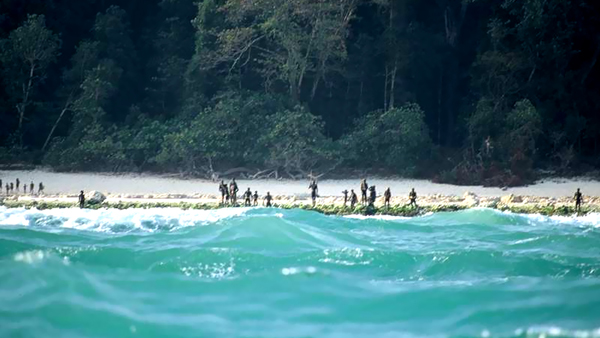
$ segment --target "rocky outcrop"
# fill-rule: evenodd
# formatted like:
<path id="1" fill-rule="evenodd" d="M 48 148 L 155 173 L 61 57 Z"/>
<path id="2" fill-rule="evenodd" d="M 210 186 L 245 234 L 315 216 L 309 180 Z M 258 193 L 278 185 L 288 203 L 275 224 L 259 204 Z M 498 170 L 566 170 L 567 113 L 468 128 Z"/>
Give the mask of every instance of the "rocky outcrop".
<path id="1" fill-rule="evenodd" d="M 103 203 L 106 199 L 106 196 L 100 192 L 96 191 L 91 191 L 86 194 L 86 202 L 90 204 L 99 204 Z"/>
<path id="2" fill-rule="evenodd" d="M 522 197 L 520 196 L 516 196 L 512 194 L 504 196 L 501 199 L 501 203 L 506 205 L 516 203 L 522 203 L 523 201 Z"/>
<path id="3" fill-rule="evenodd" d="M 469 192 L 467 192 L 464 194 L 464 198 L 463 203 L 470 207 L 474 207 L 479 205 L 480 201 L 480 199 L 475 193 Z"/>
<path id="4" fill-rule="evenodd" d="M 481 201 L 479 207 L 490 208 L 497 208 L 499 203 L 500 203 L 500 197 L 492 197 L 490 198 L 486 198 L 482 203 Z"/>

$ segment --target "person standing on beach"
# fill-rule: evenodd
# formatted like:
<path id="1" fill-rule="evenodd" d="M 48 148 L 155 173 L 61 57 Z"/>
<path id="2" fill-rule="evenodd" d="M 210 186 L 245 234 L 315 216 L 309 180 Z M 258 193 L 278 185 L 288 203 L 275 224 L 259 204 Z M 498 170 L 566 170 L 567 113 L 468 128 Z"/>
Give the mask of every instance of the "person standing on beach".
<path id="1" fill-rule="evenodd" d="M 83 189 L 78 196 L 79 205 L 80 209 L 83 209 L 85 206 L 85 197 Z"/>
<path id="2" fill-rule="evenodd" d="M 385 190 L 384 195 L 385 201 L 383 205 L 389 208 L 390 207 L 391 191 L 389 187 Z"/>
<path id="3" fill-rule="evenodd" d="M 267 193 L 264 199 L 266 202 L 265 206 L 268 207 L 272 207 L 271 201 L 272 199 L 272 195 L 271 197 L 270 192 L 267 192 Z"/>
<path id="4" fill-rule="evenodd" d="M 313 180 L 311 184 L 310 184 L 308 188 L 311 190 L 311 194 L 312 202 L 313 207 L 314 207 L 316 203 L 316 199 L 318 195 L 318 187 L 315 180 Z"/>
<path id="5" fill-rule="evenodd" d="M 372 187 L 369 187 L 370 192 L 369 205 L 370 206 L 374 206 L 374 205 L 376 198 L 376 187 L 374 186 L 370 186 Z"/>
<path id="6" fill-rule="evenodd" d="M 23 187 L 23 191 L 25 196 L 27 193 L 27 184 L 24 184 Z"/>
<path id="7" fill-rule="evenodd" d="M 250 207 L 251 205 L 251 203 L 252 193 L 250 188 L 248 188 L 246 192 L 244 194 L 245 199 L 244 204 L 246 207 Z"/>
<path id="8" fill-rule="evenodd" d="M 351 209 L 354 209 L 356 204 L 357 202 L 358 204 L 358 198 L 356 194 L 352 188 L 351 190 L 350 201 L 351 205 Z"/>
<path id="9" fill-rule="evenodd" d="M 221 200 L 221 204 L 225 204 L 226 198 L 226 196 L 228 201 L 228 189 L 226 185 L 223 180 L 222 180 L 220 184 L 219 185 L 219 190 L 221 193 L 222 198 Z"/>
<path id="10" fill-rule="evenodd" d="M 363 205 L 367 203 L 367 191 L 369 187 L 365 178 L 361 182 L 361 191 L 362 193 L 361 198 L 361 202 Z"/>
<path id="11" fill-rule="evenodd" d="M 253 197 L 253 206 L 258 206 L 258 200 L 259 196 L 257 191 L 255 191 Z"/>
<path id="12" fill-rule="evenodd" d="M 32 195 L 34 194 L 34 190 L 35 186 L 33 181 L 32 180 L 29 186 L 31 196 Z"/>
<path id="13" fill-rule="evenodd" d="M 3 186 L 2 182 L 3 183 L 2 179 L 0 179 L 0 194 Z"/>
<path id="14" fill-rule="evenodd" d="M 237 193 L 239 190 L 238 186 L 235 180 L 235 178 L 233 178 L 230 184 L 230 197 L 232 205 L 236 205 L 237 201 Z"/>
<path id="15" fill-rule="evenodd" d="M 580 192 L 580 188 L 578 188 L 574 196 L 575 202 L 575 209 L 578 213 L 579 212 L 581 211 L 582 197 L 582 193 Z"/>
<path id="16" fill-rule="evenodd" d="M 20 186 L 20 182 L 19 178 L 16 178 L 16 189 L 18 193 Z"/>
<path id="17" fill-rule="evenodd" d="M 40 182 L 38 188 L 38 195 L 42 194 L 44 190 L 45 186 L 44 188 L 43 182 Z"/>
<path id="18" fill-rule="evenodd" d="M 343 191 L 342 192 L 344 196 L 344 207 L 346 207 L 348 198 L 348 193 L 347 189 Z"/>
<path id="19" fill-rule="evenodd" d="M 7 197 L 9 194 L 9 190 L 10 186 L 9 188 L 9 183 L 6 183 L 6 193 Z"/>
<path id="20" fill-rule="evenodd" d="M 14 189 L 14 183 L 11 182 L 10 184 L 10 188 L 11 194 L 13 193 Z"/>
<path id="21" fill-rule="evenodd" d="M 416 204 L 417 196 L 417 195 L 414 188 L 412 188 L 411 192 L 409 194 L 409 199 L 410 201 L 409 206 L 414 206 L 416 208 L 418 207 L 417 202 Z"/>

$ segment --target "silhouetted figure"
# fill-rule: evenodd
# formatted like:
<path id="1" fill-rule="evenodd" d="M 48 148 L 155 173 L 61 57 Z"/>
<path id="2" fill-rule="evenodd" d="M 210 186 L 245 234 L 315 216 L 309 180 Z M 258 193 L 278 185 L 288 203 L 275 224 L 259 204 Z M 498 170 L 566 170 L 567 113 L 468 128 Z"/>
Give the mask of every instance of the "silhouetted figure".
<path id="1" fill-rule="evenodd" d="M 575 202 L 575 209 L 578 213 L 579 212 L 581 211 L 582 197 L 582 193 L 580 192 L 580 188 L 578 188 L 574 196 Z"/>
<path id="2" fill-rule="evenodd" d="M 361 196 L 361 202 L 363 205 L 367 203 L 367 192 L 369 187 L 365 178 L 361 181 L 361 185 L 360 187 L 362 195 Z"/>
<path id="3" fill-rule="evenodd" d="M 83 189 L 80 193 L 78 198 L 79 204 L 80 209 L 83 209 L 85 206 L 85 197 Z"/>
<path id="4" fill-rule="evenodd" d="M 30 194 L 34 195 L 32 194 L 34 194 L 34 190 L 35 186 L 33 182 L 32 180 L 29 186 Z"/>
<path id="5" fill-rule="evenodd" d="M 18 193 L 20 186 L 20 181 L 18 177 L 16 180 L 16 189 Z"/>
<path id="6" fill-rule="evenodd" d="M 385 190 L 384 194 L 384 198 L 385 200 L 384 205 L 389 208 L 390 207 L 391 191 L 389 187 Z"/>
<path id="7" fill-rule="evenodd" d="M 354 209 L 356 204 L 358 203 L 358 198 L 356 194 L 352 188 L 351 190 L 350 201 L 351 205 L 351 209 Z"/>
<path id="8" fill-rule="evenodd" d="M 255 191 L 253 197 L 253 206 L 258 206 L 258 200 L 259 196 L 257 191 Z"/>
<path id="9" fill-rule="evenodd" d="M 3 186 L 3 182 L 1 178 L 0 181 L 0 194 Z"/>
<path id="10" fill-rule="evenodd" d="M 10 185 L 10 190 L 12 194 L 14 190 L 14 183 L 11 182 Z"/>
<path id="11" fill-rule="evenodd" d="M 344 196 L 344 207 L 346 207 L 348 198 L 348 193 L 347 189 L 343 191 L 342 192 Z"/>
<path id="12" fill-rule="evenodd" d="M 44 186 L 42 182 L 40 182 L 38 186 L 38 195 L 43 193 L 45 187 Z"/>
<path id="13" fill-rule="evenodd" d="M 230 184 L 230 195 L 231 203 L 234 205 L 236 205 L 237 201 L 237 194 L 239 190 L 238 186 L 235 180 L 235 178 L 233 178 Z"/>
<path id="14" fill-rule="evenodd" d="M 271 197 L 270 192 L 267 192 L 267 193 L 264 199 L 266 203 L 265 206 L 268 207 L 272 207 L 271 200 L 272 202 L 272 195 Z"/>
<path id="15" fill-rule="evenodd" d="M 484 154 L 486 157 L 490 157 L 493 150 L 493 148 L 490 135 L 485 139 L 484 144 Z"/>
<path id="16" fill-rule="evenodd" d="M 228 198 L 229 194 L 227 186 L 224 182 L 223 179 L 219 185 L 219 190 L 221 194 L 222 199 L 221 200 L 221 204 L 224 204 L 226 200 L 230 199 Z"/>
<path id="17" fill-rule="evenodd" d="M 9 189 L 10 187 L 8 183 L 6 183 L 6 194 L 8 197 L 9 193 Z"/>
<path id="18" fill-rule="evenodd" d="M 414 206 L 415 208 L 418 207 L 417 202 L 416 204 L 417 197 L 417 193 L 416 193 L 414 188 L 412 188 L 411 192 L 409 194 L 409 199 L 410 201 L 409 206 Z"/>
<path id="19" fill-rule="evenodd" d="M 376 187 L 374 186 L 370 186 L 372 187 L 369 187 L 370 194 L 369 203 L 370 206 L 374 206 L 374 205 L 376 198 Z"/>
<path id="20" fill-rule="evenodd" d="M 248 207 L 252 205 L 251 204 L 252 193 L 250 188 L 248 188 L 246 192 L 244 194 L 245 199 L 244 204 L 244 205 Z"/>
<path id="21" fill-rule="evenodd" d="M 308 188 L 311 190 L 311 195 L 312 203 L 313 207 L 314 207 L 316 203 L 316 199 L 318 195 L 318 187 L 315 180 L 313 180 L 309 186 Z"/>
<path id="22" fill-rule="evenodd" d="M 25 183 L 23 186 L 23 191 L 26 196 L 27 193 L 27 186 Z"/>

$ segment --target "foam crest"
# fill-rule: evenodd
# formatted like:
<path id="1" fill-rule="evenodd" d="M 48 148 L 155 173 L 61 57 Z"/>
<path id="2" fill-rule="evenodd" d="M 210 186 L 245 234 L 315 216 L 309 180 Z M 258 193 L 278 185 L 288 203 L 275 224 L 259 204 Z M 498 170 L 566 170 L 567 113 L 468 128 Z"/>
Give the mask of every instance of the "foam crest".
<path id="1" fill-rule="evenodd" d="M 589 227 L 600 228 L 600 213 L 592 213 L 580 216 L 576 215 L 566 216 L 546 216 L 539 214 L 532 214 L 528 215 L 520 214 L 515 214 L 508 212 L 503 212 L 504 214 L 511 215 L 516 215 L 524 218 L 532 222 L 537 223 L 565 224 L 578 226 L 583 227 Z"/>
<path id="2" fill-rule="evenodd" d="M 33 209 L 11 209 L 1 208 L 0 213 L 0 226 L 12 226 L 72 229 L 100 232 L 117 233 L 125 233 L 133 231 L 151 232 L 162 231 L 171 231 L 186 227 L 216 223 L 224 219 L 241 216 L 248 212 L 247 208 L 204 210 L 184 210 L 172 208 L 138 209 L 129 209 L 125 210 L 111 209 L 90 210 L 77 208 L 41 210 Z"/>
<path id="3" fill-rule="evenodd" d="M 600 328 L 592 330 L 569 330 L 554 326 L 550 326 L 548 327 L 532 327 L 525 329 L 519 329 L 515 330 L 514 334 L 518 337 L 537 338 L 554 337 L 593 338 L 600 338 Z"/>
<path id="4" fill-rule="evenodd" d="M 371 219 L 375 220 L 394 221 L 402 220 L 411 219 L 410 217 L 395 216 L 385 215 L 374 215 L 370 216 L 362 215 L 348 215 L 343 217 L 350 219 L 365 220 Z"/>

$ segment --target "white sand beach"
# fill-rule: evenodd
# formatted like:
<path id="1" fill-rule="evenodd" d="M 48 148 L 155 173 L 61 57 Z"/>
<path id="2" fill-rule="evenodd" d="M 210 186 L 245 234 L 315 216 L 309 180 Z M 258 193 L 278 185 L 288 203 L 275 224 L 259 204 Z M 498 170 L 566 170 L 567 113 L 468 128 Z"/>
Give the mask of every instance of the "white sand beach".
<path id="1" fill-rule="evenodd" d="M 81 190 L 87 191 L 96 190 L 109 196 L 122 197 L 116 195 L 145 195 L 146 198 L 159 197 L 153 195 L 180 195 L 179 198 L 213 195 L 219 194 L 217 183 L 208 180 L 194 179 L 183 179 L 163 176 L 127 174 L 121 175 L 89 173 L 58 173 L 41 170 L 31 171 L 0 171 L 0 178 L 4 182 L 14 182 L 18 177 L 23 184 L 33 181 L 37 189 L 38 182 L 44 182 L 46 195 L 75 195 Z M 368 178 L 368 184 L 377 186 L 378 196 L 389 186 L 394 196 L 406 196 L 413 186 L 420 196 L 434 195 L 455 196 L 463 196 L 467 191 L 483 197 L 503 196 L 511 194 L 525 196 L 564 198 L 571 198 L 576 189 L 580 188 L 585 196 L 600 196 L 600 181 L 583 178 L 569 179 L 548 179 L 526 187 L 509 188 L 505 190 L 478 186 L 459 186 L 435 183 L 425 180 Z M 263 195 L 268 191 L 273 195 L 303 198 L 308 196 L 308 181 L 276 180 L 238 180 L 239 189 L 244 192 L 249 186 L 252 191 L 258 190 L 259 194 Z M 344 189 L 359 191 L 360 178 L 341 180 L 323 180 L 318 182 L 320 196 L 340 196 Z"/>

